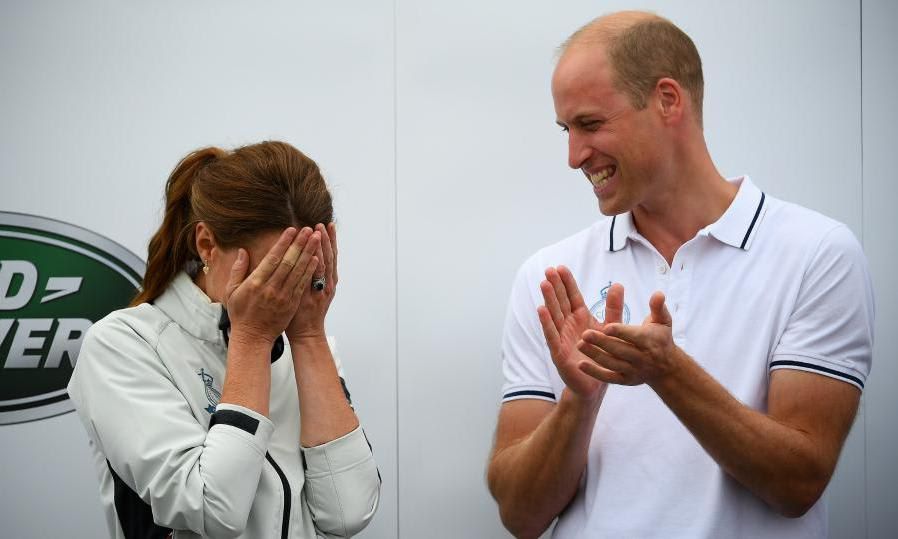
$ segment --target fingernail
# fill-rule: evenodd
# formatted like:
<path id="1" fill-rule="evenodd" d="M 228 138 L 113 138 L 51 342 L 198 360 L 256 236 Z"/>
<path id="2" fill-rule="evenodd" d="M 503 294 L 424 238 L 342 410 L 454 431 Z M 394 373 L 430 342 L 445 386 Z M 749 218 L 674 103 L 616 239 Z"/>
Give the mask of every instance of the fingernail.
<path id="1" fill-rule="evenodd" d="M 238 250 L 237 261 L 240 263 L 244 262 L 244 261 L 246 257 L 246 253 L 242 248 Z"/>

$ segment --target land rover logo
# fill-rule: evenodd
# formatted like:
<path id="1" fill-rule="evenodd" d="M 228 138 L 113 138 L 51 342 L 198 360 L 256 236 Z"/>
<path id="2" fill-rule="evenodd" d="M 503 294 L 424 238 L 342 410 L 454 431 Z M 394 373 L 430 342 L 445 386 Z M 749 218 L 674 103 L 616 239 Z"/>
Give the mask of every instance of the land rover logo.
<path id="1" fill-rule="evenodd" d="M 123 247 L 102 236 L 76 226 L 37 216 L 0 212 L 0 425 L 37 420 L 69 412 L 73 409 L 66 390 L 86 330 L 95 322 L 113 310 L 126 306 L 137 290 L 145 268 L 144 262 Z"/>

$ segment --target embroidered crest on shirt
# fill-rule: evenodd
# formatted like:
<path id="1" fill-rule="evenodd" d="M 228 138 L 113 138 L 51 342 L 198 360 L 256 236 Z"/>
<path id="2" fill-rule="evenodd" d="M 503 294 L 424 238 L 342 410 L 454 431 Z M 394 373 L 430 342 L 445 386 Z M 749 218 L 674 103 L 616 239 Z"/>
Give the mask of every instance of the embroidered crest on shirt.
<path id="1" fill-rule="evenodd" d="M 221 396 L 219 391 L 213 387 L 213 377 L 205 372 L 203 368 L 196 372 L 201 378 L 203 382 L 206 396 L 210 405 L 205 408 L 208 413 L 214 413 Z"/>
<path id="2" fill-rule="evenodd" d="M 599 322 L 604 323 L 605 311 L 605 307 L 608 291 L 612 283 L 609 281 L 608 285 L 600 290 L 600 298 L 590 309 L 590 311 Z M 623 304 L 622 321 L 624 324 L 628 324 L 630 320 L 630 310 L 626 303 Z"/>

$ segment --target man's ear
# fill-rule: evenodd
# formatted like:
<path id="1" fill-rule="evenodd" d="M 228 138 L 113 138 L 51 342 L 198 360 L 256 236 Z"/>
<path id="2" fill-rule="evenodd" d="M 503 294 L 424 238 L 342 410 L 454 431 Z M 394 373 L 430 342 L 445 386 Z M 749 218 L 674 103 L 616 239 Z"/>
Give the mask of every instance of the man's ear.
<path id="1" fill-rule="evenodd" d="M 211 262 L 213 250 L 217 247 L 214 235 L 209 227 L 204 222 L 200 221 L 195 226 L 195 245 L 196 251 L 200 258 L 205 263 Z"/>
<path id="2" fill-rule="evenodd" d="M 685 91 L 676 80 L 664 77 L 658 80 L 655 91 L 658 101 L 659 110 L 665 123 L 674 123 L 680 120 L 684 113 L 685 97 Z"/>

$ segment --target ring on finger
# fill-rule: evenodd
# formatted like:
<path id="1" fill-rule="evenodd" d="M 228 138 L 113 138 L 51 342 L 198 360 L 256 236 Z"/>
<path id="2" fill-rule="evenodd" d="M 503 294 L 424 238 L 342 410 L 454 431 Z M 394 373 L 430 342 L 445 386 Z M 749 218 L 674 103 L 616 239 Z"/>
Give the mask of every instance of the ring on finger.
<path id="1" fill-rule="evenodd" d="M 311 285 L 313 290 L 317 291 L 321 291 L 325 289 L 326 283 L 326 278 L 327 277 L 323 276 L 313 278 Z"/>

